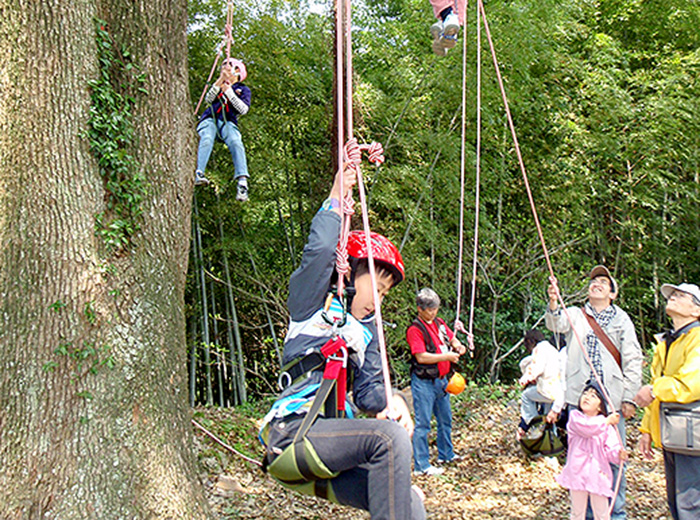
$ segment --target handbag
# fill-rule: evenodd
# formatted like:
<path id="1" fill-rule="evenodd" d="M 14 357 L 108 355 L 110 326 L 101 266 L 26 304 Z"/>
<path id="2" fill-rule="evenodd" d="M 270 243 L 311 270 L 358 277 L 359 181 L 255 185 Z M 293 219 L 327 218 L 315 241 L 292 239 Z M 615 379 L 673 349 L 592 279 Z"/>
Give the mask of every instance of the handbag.
<path id="1" fill-rule="evenodd" d="M 526 455 L 531 456 L 539 455 L 546 456 L 556 456 L 565 452 L 567 445 L 567 437 L 566 430 L 553 423 L 547 423 L 544 416 L 536 416 L 530 423 L 528 433 L 519 441 L 522 448 Z"/>
<path id="2" fill-rule="evenodd" d="M 686 404 L 671 402 L 660 402 L 660 424 L 661 442 L 664 450 L 675 453 L 694 456 L 700 456 L 700 400 Z"/>

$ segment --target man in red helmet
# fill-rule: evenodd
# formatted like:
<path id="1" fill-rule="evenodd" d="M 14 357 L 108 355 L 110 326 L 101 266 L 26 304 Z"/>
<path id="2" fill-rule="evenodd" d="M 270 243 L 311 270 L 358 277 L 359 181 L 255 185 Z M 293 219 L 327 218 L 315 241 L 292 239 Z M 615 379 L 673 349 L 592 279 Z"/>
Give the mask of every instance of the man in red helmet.
<path id="1" fill-rule="evenodd" d="M 220 77 L 206 94 L 205 101 L 208 107 L 202 115 L 197 128 L 200 139 L 195 176 L 195 185 L 205 185 L 209 183 L 204 173 L 212 151 L 215 140 L 219 139 L 226 144 L 231 154 L 235 171 L 234 175 L 237 182 L 237 200 L 245 202 L 248 198 L 248 171 L 245 151 L 238 125 L 238 117 L 247 113 L 251 102 L 251 90 L 242 83 L 247 77 L 247 71 L 245 65 L 242 61 L 232 58 L 228 58 L 223 61 Z"/>
<path id="2" fill-rule="evenodd" d="M 373 416 L 387 409 L 385 388 L 377 339 L 372 284 L 367 263 L 368 247 L 372 248 L 380 300 L 396 284 L 404 278 L 404 266 L 398 249 L 385 237 L 373 233 L 368 246 L 364 233 L 352 232 L 347 241 L 351 272 L 346 278 L 348 301 L 341 302 L 336 295 L 329 301 L 328 296 L 338 278 L 335 272 L 336 250 L 341 228 L 340 197 L 340 181 L 337 175 L 329 197 L 313 219 L 300 267 L 291 275 L 288 302 L 290 322 L 284 346 L 283 369 L 279 382 L 282 392 L 263 422 L 260 437 L 266 449 L 265 463 L 271 475 L 284 485 L 304 493 L 323 497 L 338 503 L 369 511 L 372 519 L 424 519 L 425 515 L 420 489 L 411 487 L 411 436 L 413 427 L 406 401 L 396 392 L 391 399 L 395 420 L 351 419 L 357 408 Z M 345 412 L 326 405 L 316 419 L 310 419 L 319 405 L 316 394 L 323 395 L 324 370 L 329 360 L 318 353 L 338 337 L 347 347 L 347 391 L 352 390 L 352 403 L 346 402 Z M 344 173 L 345 191 L 350 190 L 357 180 L 351 170 Z M 293 462 L 285 463 L 293 455 Z"/>

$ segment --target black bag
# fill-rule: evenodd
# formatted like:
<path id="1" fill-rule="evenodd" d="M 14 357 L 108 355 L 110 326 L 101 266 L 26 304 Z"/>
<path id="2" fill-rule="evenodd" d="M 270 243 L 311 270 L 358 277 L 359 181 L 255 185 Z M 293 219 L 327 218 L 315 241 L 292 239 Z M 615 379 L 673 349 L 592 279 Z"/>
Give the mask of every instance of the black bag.
<path id="1" fill-rule="evenodd" d="M 544 421 L 545 416 L 537 416 L 530 423 L 527 434 L 519 441 L 524 452 L 530 456 L 538 455 L 547 456 L 556 456 L 565 452 L 567 445 L 566 430 L 555 423 L 548 423 Z"/>
<path id="2" fill-rule="evenodd" d="M 660 423 L 661 441 L 663 449 L 670 452 L 694 456 L 700 456 L 700 401 L 684 404 L 672 402 L 660 402 Z"/>

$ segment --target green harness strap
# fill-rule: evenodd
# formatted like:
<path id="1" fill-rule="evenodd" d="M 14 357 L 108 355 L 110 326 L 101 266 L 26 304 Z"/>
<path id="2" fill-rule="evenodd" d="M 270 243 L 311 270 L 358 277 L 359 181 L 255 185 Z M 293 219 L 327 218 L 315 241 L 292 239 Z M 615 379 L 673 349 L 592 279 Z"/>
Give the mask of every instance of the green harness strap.
<path id="1" fill-rule="evenodd" d="M 268 465 L 269 458 L 266 456 L 263 467 L 269 474 L 283 485 L 298 492 L 327 499 L 333 502 L 337 502 L 330 480 L 339 474 L 331 471 L 322 461 L 307 437 L 307 433 L 318 417 L 323 406 L 327 417 L 343 417 L 345 412 L 336 409 L 343 404 L 338 402 L 339 397 L 338 386 L 338 379 L 324 377 L 311 405 L 295 435 L 294 440 Z M 327 362 L 331 360 L 338 363 L 338 358 L 333 354 L 326 358 Z M 347 351 L 343 363 L 347 363 Z M 343 341 L 342 349 L 346 349 Z M 343 371 L 342 377 L 347 377 Z M 345 396 L 343 391 L 343 402 Z"/>

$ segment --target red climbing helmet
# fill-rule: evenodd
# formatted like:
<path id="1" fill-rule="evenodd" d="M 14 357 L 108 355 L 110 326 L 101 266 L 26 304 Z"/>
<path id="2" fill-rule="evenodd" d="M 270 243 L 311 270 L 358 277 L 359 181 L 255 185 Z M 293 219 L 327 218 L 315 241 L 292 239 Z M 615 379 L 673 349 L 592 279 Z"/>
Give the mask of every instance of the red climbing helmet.
<path id="1" fill-rule="evenodd" d="M 397 284 L 405 278 L 404 264 L 400 253 L 397 247 L 387 238 L 377 233 L 371 232 L 370 237 L 372 248 L 373 259 L 390 269 L 394 275 Z M 347 247 L 347 252 L 349 256 L 357 259 L 367 259 L 368 253 L 364 231 L 355 230 L 350 232 L 348 236 Z"/>
<path id="2" fill-rule="evenodd" d="M 239 81 L 244 81 L 247 76 L 247 72 L 245 64 L 240 60 L 233 58 L 225 58 L 222 64 L 222 67 L 228 63 L 230 63 L 234 69 L 238 68 L 239 72 Z"/>

